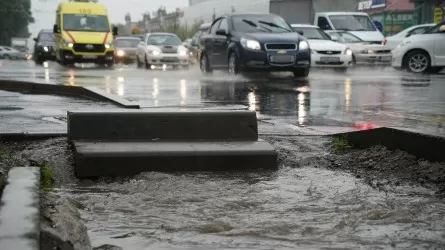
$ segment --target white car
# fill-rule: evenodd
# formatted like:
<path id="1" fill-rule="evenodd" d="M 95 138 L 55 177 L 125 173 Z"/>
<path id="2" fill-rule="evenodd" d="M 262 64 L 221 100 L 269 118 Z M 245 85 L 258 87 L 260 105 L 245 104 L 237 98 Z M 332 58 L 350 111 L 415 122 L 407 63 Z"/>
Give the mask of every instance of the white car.
<path id="1" fill-rule="evenodd" d="M 156 67 L 160 67 L 164 68 L 169 67 L 177 68 L 181 67 L 185 68 L 189 67 L 189 54 L 187 48 L 183 46 L 181 40 L 177 35 L 170 33 L 148 33 L 143 40 L 137 47 L 136 52 L 136 61 L 139 68 L 144 66 L 148 69 L 155 69 Z"/>
<path id="2" fill-rule="evenodd" d="M 391 65 L 392 57 L 391 50 L 387 47 L 383 45 L 377 44 L 371 44 L 373 43 L 363 41 L 363 40 L 347 31 L 337 31 L 332 31 L 326 32 L 331 36 L 332 40 L 340 42 L 348 46 L 352 50 L 353 54 L 353 64 L 370 65 L 376 65 L 389 66 Z"/>
<path id="3" fill-rule="evenodd" d="M 328 68 L 332 68 L 344 71 L 352 65 L 352 51 L 345 45 L 331 40 L 330 36 L 318 27 L 313 25 L 299 24 L 291 24 L 292 28 L 303 36 L 308 40 L 309 46 L 311 50 L 311 66 L 314 67 Z"/>
<path id="4" fill-rule="evenodd" d="M 382 45 L 384 45 L 388 47 L 392 50 L 396 48 L 405 38 L 410 36 L 420 34 L 424 32 L 428 29 L 436 25 L 437 24 L 431 23 L 433 24 L 425 24 L 412 26 L 392 36 L 386 37 L 382 43 Z"/>
<path id="5" fill-rule="evenodd" d="M 430 29 L 424 33 L 406 38 L 392 51 L 393 57 L 392 62 L 392 66 L 396 68 L 402 68 L 415 73 L 424 73 L 428 72 L 433 73 L 437 73 L 445 68 L 445 21 Z"/>

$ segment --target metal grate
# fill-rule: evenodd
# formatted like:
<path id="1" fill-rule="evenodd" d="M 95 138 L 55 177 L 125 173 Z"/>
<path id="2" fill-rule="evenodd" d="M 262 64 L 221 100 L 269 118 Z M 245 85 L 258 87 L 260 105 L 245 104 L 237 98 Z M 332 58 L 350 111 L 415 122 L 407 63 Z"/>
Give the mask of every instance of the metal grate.
<path id="1" fill-rule="evenodd" d="M 319 54 L 332 55 L 336 55 L 341 54 L 341 51 L 315 51 Z"/>
<path id="2" fill-rule="evenodd" d="M 79 52 L 86 52 L 97 53 L 97 52 L 101 53 L 105 51 L 105 46 L 102 44 L 85 44 L 75 43 L 73 47 L 74 51 Z"/>
<path id="3" fill-rule="evenodd" d="M 267 50 L 296 50 L 297 46 L 296 44 L 291 44 L 272 43 L 268 44 L 265 44 L 266 51 Z"/>

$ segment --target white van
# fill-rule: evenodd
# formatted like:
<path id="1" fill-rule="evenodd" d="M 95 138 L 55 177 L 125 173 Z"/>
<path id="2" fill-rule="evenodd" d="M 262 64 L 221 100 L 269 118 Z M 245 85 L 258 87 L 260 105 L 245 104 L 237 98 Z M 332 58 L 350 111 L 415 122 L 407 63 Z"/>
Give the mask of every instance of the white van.
<path id="1" fill-rule="evenodd" d="M 375 44 L 381 44 L 384 39 L 383 35 L 377 28 L 373 22 L 368 14 L 363 12 L 315 12 L 314 24 L 325 30 L 340 30 L 347 31 L 365 41 Z"/>

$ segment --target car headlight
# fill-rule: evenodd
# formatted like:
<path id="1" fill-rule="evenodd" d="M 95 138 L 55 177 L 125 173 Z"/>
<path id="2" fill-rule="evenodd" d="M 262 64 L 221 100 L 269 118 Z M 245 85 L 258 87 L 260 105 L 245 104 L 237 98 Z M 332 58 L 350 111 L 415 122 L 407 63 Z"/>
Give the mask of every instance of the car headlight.
<path id="1" fill-rule="evenodd" d="M 64 41 L 64 45 L 65 47 L 69 47 L 71 48 L 75 45 L 73 43 L 68 41 Z"/>
<path id="2" fill-rule="evenodd" d="M 117 54 L 117 56 L 121 57 L 125 55 L 125 52 L 122 50 L 118 50 L 116 54 Z"/>
<path id="3" fill-rule="evenodd" d="M 241 38 L 240 42 L 243 47 L 248 49 L 255 50 L 261 50 L 261 46 L 259 42 L 258 41 L 242 38 Z"/>
<path id="4" fill-rule="evenodd" d="M 43 48 L 45 52 L 49 52 L 47 51 L 49 50 L 47 46 L 44 46 Z"/>
<path id="5" fill-rule="evenodd" d="M 351 50 L 350 49 L 346 49 L 345 52 L 346 55 L 352 55 L 353 54 Z"/>
<path id="6" fill-rule="evenodd" d="M 187 51 L 185 50 L 180 50 L 179 53 L 180 56 L 186 56 L 187 55 Z"/>
<path id="7" fill-rule="evenodd" d="M 309 45 L 307 41 L 300 41 L 299 44 L 299 50 L 305 50 L 309 49 Z"/>
<path id="8" fill-rule="evenodd" d="M 156 50 L 152 50 L 154 51 L 151 51 L 151 54 L 155 56 L 156 56 L 160 55 L 160 51 Z"/>
<path id="9" fill-rule="evenodd" d="M 112 47 L 112 44 L 107 43 L 103 45 L 106 47 L 104 48 L 108 49 Z"/>
<path id="10" fill-rule="evenodd" d="M 364 49 L 366 50 L 361 50 L 361 53 L 364 54 L 374 54 L 375 53 L 374 50 L 370 49 Z"/>

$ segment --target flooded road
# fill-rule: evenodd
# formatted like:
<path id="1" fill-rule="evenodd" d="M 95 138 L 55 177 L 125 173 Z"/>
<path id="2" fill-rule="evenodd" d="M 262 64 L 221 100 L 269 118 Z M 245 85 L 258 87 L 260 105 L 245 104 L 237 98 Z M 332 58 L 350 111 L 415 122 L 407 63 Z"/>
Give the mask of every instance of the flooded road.
<path id="1" fill-rule="evenodd" d="M 327 137 L 303 136 L 295 139 L 297 144 L 271 140 L 281 156 L 279 171 L 224 173 L 145 173 L 130 179 L 91 181 L 79 181 L 73 178 L 60 181 L 54 191 L 77 201 L 87 225 L 93 245 L 112 244 L 127 249 L 445 249 L 445 203 L 430 190 L 415 186 L 405 185 L 384 189 L 372 187 L 359 178 L 344 172 L 332 170 L 329 161 L 333 156 L 329 153 Z M 295 80 L 287 76 L 256 75 L 249 78 L 230 78 L 218 73 L 211 77 L 202 77 L 196 69 L 188 71 L 149 71 L 136 69 L 132 66 L 113 69 L 81 69 L 67 70 L 53 64 L 45 68 L 21 62 L 1 62 L 0 78 L 30 80 L 52 84 L 95 86 L 108 92 L 142 104 L 143 108 L 206 109 L 247 109 L 257 111 L 261 121 L 272 124 L 272 132 L 296 127 L 337 126 L 352 127 L 359 122 L 369 122 L 378 126 L 397 126 L 445 135 L 445 75 L 415 76 L 390 69 L 353 69 L 345 74 L 336 74 L 330 71 L 313 71 L 307 80 Z M 44 153 L 36 153 L 39 157 L 57 154 L 55 167 L 72 175 L 72 165 L 59 160 L 68 154 L 56 143 L 40 146 Z M 50 116 L 61 115 L 78 104 L 65 102 L 65 107 L 54 98 Z"/>

